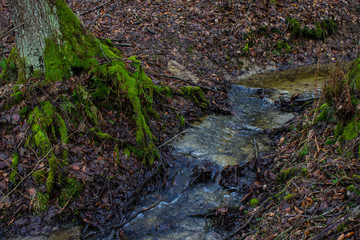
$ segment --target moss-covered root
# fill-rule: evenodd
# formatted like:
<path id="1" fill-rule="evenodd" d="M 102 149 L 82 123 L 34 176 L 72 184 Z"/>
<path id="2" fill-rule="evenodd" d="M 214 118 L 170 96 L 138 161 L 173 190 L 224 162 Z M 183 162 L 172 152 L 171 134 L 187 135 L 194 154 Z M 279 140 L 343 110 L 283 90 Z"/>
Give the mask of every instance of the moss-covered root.
<path id="1" fill-rule="evenodd" d="M 66 150 L 63 151 L 62 156 L 62 160 L 57 158 L 52 150 L 52 144 L 50 139 L 60 139 L 62 143 L 67 143 L 68 139 L 68 135 L 66 126 L 64 121 L 60 115 L 56 112 L 55 108 L 50 102 L 46 101 L 39 104 L 29 115 L 28 123 L 31 128 L 31 134 L 28 138 L 27 143 L 29 146 L 37 148 L 38 153 L 41 158 L 45 157 L 48 159 L 49 167 L 47 174 L 48 174 L 46 184 L 48 192 L 51 192 L 53 188 L 53 184 L 56 180 L 59 167 L 59 164 L 66 164 L 67 160 L 68 154 Z"/>
<path id="2" fill-rule="evenodd" d="M 11 166 L 12 170 L 10 174 L 10 178 L 9 178 L 11 183 L 15 184 L 16 182 L 16 177 L 18 174 L 19 155 L 18 153 L 14 153 L 12 157 L 12 162 Z"/>
<path id="3" fill-rule="evenodd" d="M 153 165 L 154 160 L 158 158 L 158 152 L 155 145 L 156 138 L 153 135 L 148 125 L 149 117 L 160 118 L 156 112 L 152 107 L 153 99 L 154 85 L 149 77 L 146 76 L 141 66 L 141 62 L 136 59 L 136 57 L 131 57 L 130 59 L 137 70 L 136 72 L 132 74 L 127 71 L 123 62 L 118 61 L 114 61 L 108 69 L 107 77 L 114 80 L 118 90 L 118 98 L 126 98 L 131 104 L 133 112 L 133 118 L 136 124 L 136 139 L 138 146 L 132 150 L 139 156 L 145 160 L 143 161 Z"/>
<path id="4" fill-rule="evenodd" d="M 195 103 L 198 107 L 203 108 L 207 108 L 209 104 L 208 100 L 206 99 L 204 94 L 200 87 L 181 87 L 180 90 L 180 95 L 181 95 L 187 98 Z"/>

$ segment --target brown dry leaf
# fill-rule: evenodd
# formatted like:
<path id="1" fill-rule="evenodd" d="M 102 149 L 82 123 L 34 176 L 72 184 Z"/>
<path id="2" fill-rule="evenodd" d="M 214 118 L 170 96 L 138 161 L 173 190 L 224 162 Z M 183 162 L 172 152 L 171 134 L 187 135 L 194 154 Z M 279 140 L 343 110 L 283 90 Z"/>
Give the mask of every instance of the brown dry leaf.
<path id="1" fill-rule="evenodd" d="M 265 216 L 270 217 L 271 217 L 275 216 L 275 213 L 271 212 L 267 213 L 266 212 Z"/>
<path id="2" fill-rule="evenodd" d="M 301 218 L 300 216 L 294 216 L 296 217 L 292 217 L 288 219 L 288 222 L 292 222 L 297 220 Z"/>
<path id="3" fill-rule="evenodd" d="M 77 171 L 80 170 L 80 165 L 79 167 L 78 163 L 74 163 L 70 165 L 72 169 Z"/>
<path id="4" fill-rule="evenodd" d="M 36 189 L 32 188 L 31 188 L 27 190 L 31 198 L 35 196 L 36 192 Z"/>
<path id="5" fill-rule="evenodd" d="M 337 239 L 337 240 L 341 240 L 345 239 L 345 235 L 343 234 L 341 234 Z"/>
<path id="6" fill-rule="evenodd" d="M 303 214 L 304 212 L 299 209 L 295 206 L 294 208 L 297 213 L 299 214 Z"/>
<path id="7" fill-rule="evenodd" d="M 346 237 L 344 238 L 348 238 L 355 234 L 355 232 L 353 231 L 351 232 L 350 232 L 344 236 Z"/>

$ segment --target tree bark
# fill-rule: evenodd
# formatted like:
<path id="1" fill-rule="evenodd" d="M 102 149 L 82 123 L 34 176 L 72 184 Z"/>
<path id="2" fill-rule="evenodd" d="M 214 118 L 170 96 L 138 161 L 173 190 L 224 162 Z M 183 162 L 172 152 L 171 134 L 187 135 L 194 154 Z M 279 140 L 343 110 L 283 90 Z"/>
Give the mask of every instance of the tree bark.
<path id="1" fill-rule="evenodd" d="M 19 82 L 24 82 L 30 77 L 40 77 L 44 76 L 48 82 L 52 82 L 67 79 L 72 75 L 75 69 L 80 69 L 84 68 L 84 61 L 90 58 L 97 57 L 103 57 L 98 41 L 86 30 L 73 12 L 69 9 L 64 0 L 13 0 L 11 3 L 11 9 L 15 26 L 19 26 L 16 30 L 15 50 L 16 60 L 16 64 Z"/>
<path id="2" fill-rule="evenodd" d="M 16 30 L 16 36 L 15 43 L 17 52 L 22 60 L 23 60 L 26 77 L 30 77 L 34 71 L 39 71 L 44 72 L 45 68 L 44 63 L 44 52 L 46 45 L 45 40 L 53 37 L 57 38 L 60 34 L 60 27 L 59 20 L 56 14 L 57 10 L 55 5 L 48 0 L 11 0 L 11 8 L 13 16 L 13 21 L 15 26 L 19 26 Z"/>

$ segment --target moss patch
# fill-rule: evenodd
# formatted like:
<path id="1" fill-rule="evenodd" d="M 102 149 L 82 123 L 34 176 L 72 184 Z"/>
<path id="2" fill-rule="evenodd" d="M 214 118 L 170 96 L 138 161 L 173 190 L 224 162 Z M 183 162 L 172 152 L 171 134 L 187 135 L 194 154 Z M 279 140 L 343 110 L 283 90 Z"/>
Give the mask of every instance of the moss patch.
<path id="1" fill-rule="evenodd" d="M 56 112 L 55 108 L 50 102 L 46 101 L 39 104 L 29 115 L 28 123 L 31 127 L 32 132 L 27 141 L 29 145 L 37 147 L 40 156 L 47 156 L 48 162 L 49 163 L 48 176 L 46 181 L 47 191 L 52 192 L 53 184 L 56 179 L 59 166 L 60 163 L 66 163 L 67 159 L 67 152 L 65 149 L 63 152 L 63 160 L 59 161 L 52 150 L 51 138 L 60 138 L 63 143 L 66 143 L 68 138 L 67 129 L 64 121 L 60 115 Z M 56 132 L 55 127 L 57 130 Z"/>
<path id="2" fill-rule="evenodd" d="M 181 87 L 180 90 L 180 95 L 181 95 L 189 99 L 195 103 L 198 107 L 203 108 L 207 108 L 209 103 L 200 87 Z"/>
<path id="3" fill-rule="evenodd" d="M 60 206 L 63 207 L 66 203 L 79 196 L 83 188 L 83 184 L 79 183 L 76 179 L 72 178 L 67 178 L 60 194 L 59 201 Z"/>
<path id="4" fill-rule="evenodd" d="M 252 207 L 254 207 L 258 205 L 259 203 L 258 199 L 257 198 L 253 198 L 249 201 L 249 205 Z"/>
<path id="5" fill-rule="evenodd" d="M 13 153 L 12 159 L 12 163 L 11 165 L 12 171 L 11 171 L 9 179 L 11 183 L 15 184 L 16 182 L 16 177 L 18 174 L 19 155 L 20 154 L 16 153 L 14 155 Z"/>

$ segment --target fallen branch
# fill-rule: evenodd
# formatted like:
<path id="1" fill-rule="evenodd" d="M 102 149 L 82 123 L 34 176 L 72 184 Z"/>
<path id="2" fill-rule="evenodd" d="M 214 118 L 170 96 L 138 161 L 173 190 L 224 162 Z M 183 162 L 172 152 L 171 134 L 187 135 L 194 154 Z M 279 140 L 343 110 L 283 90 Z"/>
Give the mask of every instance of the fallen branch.
<path id="1" fill-rule="evenodd" d="M 166 142 L 157 147 L 159 149 L 163 147 L 168 144 L 174 140 L 179 136 L 187 131 L 189 129 L 185 129 L 185 130 L 177 134 L 172 138 Z"/>
<path id="2" fill-rule="evenodd" d="M 203 89 L 204 89 L 217 93 L 218 93 L 220 92 L 212 88 L 196 84 L 184 79 L 182 79 L 182 78 L 170 75 L 162 74 L 158 74 L 158 76 L 163 76 L 169 78 L 171 78 L 182 81 L 190 85 L 202 88 Z"/>
<path id="3" fill-rule="evenodd" d="M 335 229 L 341 224 L 345 225 L 353 218 L 355 219 L 359 217 L 360 215 L 360 206 L 356 206 L 358 207 L 353 208 L 351 212 L 340 218 L 336 220 L 325 228 L 325 229 L 309 240 L 318 240 L 322 239 L 326 236 L 327 236 Z"/>
<path id="4" fill-rule="evenodd" d="M 112 43 L 113 45 L 123 47 L 132 47 L 134 46 L 130 43 Z"/>
<path id="5" fill-rule="evenodd" d="M 141 210 L 136 213 L 127 220 L 119 224 L 114 226 L 114 229 L 119 228 L 123 226 L 128 223 L 134 219 L 140 214 L 145 212 L 155 207 L 163 201 L 164 199 L 161 200 L 153 204 L 148 207 Z"/>
<path id="6" fill-rule="evenodd" d="M 0 34 L 0 39 L 1 39 L 8 34 L 15 30 L 23 25 L 23 23 L 21 24 L 17 25 L 19 26 L 14 27 L 14 25 L 10 25 L 10 27 L 8 28 L 9 29 Z"/>
<path id="7" fill-rule="evenodd" d="M 105 6 L 111 2 L 113 0 L 109 0 L 109 1 L 102 4 L 94 8 L 84 12 L 80 14 L 80 16 L 84 15 L 88 13 L 96 10 Z"/>
<path id="8" fill-rule="evenodd" d="M 237 234 L 243 229 L 248 226 L 251 222 L 263 209 L 265 205 L 266 205 L 270 198 L 267 198 L 259 207 L 253 215 L 251 216 L 250 217 L 246 222 L 246 223 L 237 229 L 232 233 L 226 237 L 222 239 L 224 240 L 229 239 Z"/>

